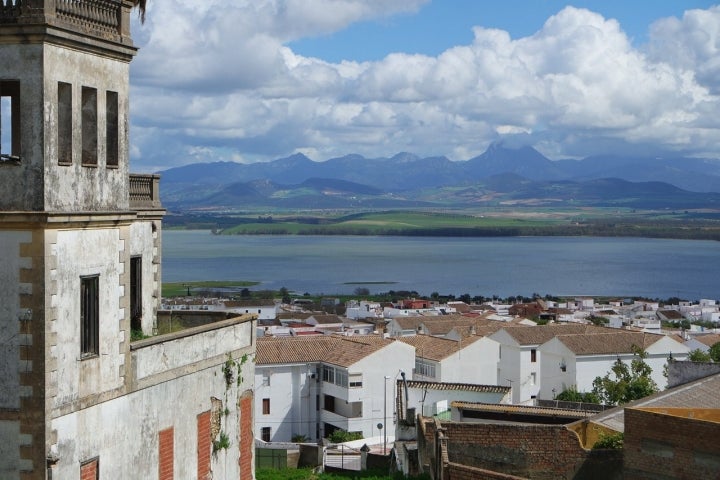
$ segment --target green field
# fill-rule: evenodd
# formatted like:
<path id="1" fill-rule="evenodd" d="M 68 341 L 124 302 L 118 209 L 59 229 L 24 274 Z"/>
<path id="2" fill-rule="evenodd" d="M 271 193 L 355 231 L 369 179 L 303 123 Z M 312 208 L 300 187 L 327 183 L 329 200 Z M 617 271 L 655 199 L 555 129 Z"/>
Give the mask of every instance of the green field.
<path id="1" fill-rule="evenodd" d="M 571 210 L 502 210 L 488 211 L 481 214 L 476 212 L 406 211 L 369 212 L 332 215 L 322 211 L 316 214 L 267 216 L 261 219 L 244 217 L 223 218 L 223 227 L 216 230 L 221 234 L 261 235 L 376 235 L 482 237 L 501 236 L 590 236 L 637 237 L 720 240 L 720 220 L 714 215 L 683 212 L 643 211 L 595 208 Z"/>
<path id="2" fill-rule="evenodd" d="M 191 295 L 198 290 L 225 289 L 240 289 L 256 285 L 260 282 L 248 281 L 189 281 L 187 282 L 162 283 L 162 296 L 167 298 L 187 295 L 189 291 Z"/>

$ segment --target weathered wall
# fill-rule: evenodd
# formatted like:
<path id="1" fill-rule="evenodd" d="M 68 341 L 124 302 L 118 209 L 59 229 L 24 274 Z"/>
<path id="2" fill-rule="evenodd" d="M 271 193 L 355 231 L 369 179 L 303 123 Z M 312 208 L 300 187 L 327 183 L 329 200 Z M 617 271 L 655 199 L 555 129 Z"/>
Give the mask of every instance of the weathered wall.
<path id="1" fill-rule="evenodd" d="M 688 479 L 720 478 L 720 445 L 717 440 L 720 435 L 720 423 L 700 420 L 638 409 L 626 408 L 624 413 L 625 423 L 624 445 L 625 457 L 624 462 L 625 480 L 641 480 L 661 478 Z"/>
<path id="2" fill-rule="evenodd" d="M 127 128 L 129 76 L 129 62 L 92 55 L 65 47 L 46 45 L 42 67 L 44 71 L 44 100 L 43 111 L 48 123 L 44 131 L 45 149 L 44 166 L 45 170 L 44 193 L 46 211 L 126 210 L 129 204 L 128 187 L 129 182 Z M 57 127 L 57 85 L 59 81 L 71 84 L 73 108 L 72 143 L 73 156 L 71 165 L 58 165 Z M 82 166 L 82 151 L 81 104 L 83 86 L 97 89 L 97 166 Z M 118 167 L 106 168 L 106 91 L 116 92 L 118 96 Z"/>
<path id="3" fill-rule="evenodd" d="M 668 363 L 668 389 L 680 385 L 712 375 L 720 373 L 720 363 L 710 363 L 683 361 L 674 361 Z"/>
<path id="4" fill-rule="evenodd" d="M 39 140 L 44 137 L 42 100 L 43 96 L 42 63 L 43 50 L 41 45 L 26 44 L 22 45 L 0 44 L 0 77 L 4 80 L 19 80 L 21 93 L 20 97 L 21 123 L 21 149 L 22 159 L 19 165 L 3 165 L 0 169 L 0 183 L 3 187 L 3 193 L 0 197 L 0 210 L 37 211 L 43 209 L 43 144 Z"/>
<path id="5" fill-rule="evenodd" d="M 600 480 L 621 478 L 622 458 L 614 451 L 588 451 L 582 448 L 576 434 L 560 425 L 494 424 L 442 422 L 447 443 L 447 460 L 451 463 L 513 475 L 541 480 L 570 479 Z M 436 429 L 434 422 L 424 421 L 424 426 L 419 434 L 423 437 L 418 444 L 422 451 L 420 457 L 422 462 L 437 466 L 435 437 Z"/>
<path id="6" fill-rule="evenodd" d="M 142 256 L 142 279 L 143 283 L 142 300 L 142 317 L 141 324 L 144 335 L 152 335 L 159 298 L 155 279 L 158 269 L 154 239 L 153 224 L 149 221 L 136 221 L 130 225 L 129 255 L 126 259 L 126 275 L 130 275 L 130 256 Z M 126 308 L 130 308 L 129 299 Z"/>
<path id="7" fill-rule="evenodd" d="M 165 381 L 141 390 L 52 420 L 52 429 L 57 432 L 57 443 L 54 448 L 59 460 L 53 470 L 53 478 L 79 478 L 81 462 L 95 457 L 99 458 L 100 478 L 141 478 L 151 480 L 159 478 L 160 453 L 159 448 L 159 432 L 172 427 L 174 441 L 172 470 L 176 479 L 195 478 L 198 471 L 198 458 L 207 458 L 206 452 L 197 452 L 199 434 L 197 416 L 212 409 L 212 397 L 223 401 L 222 409 L 228 407 L 228 415 L 220 414 L 220 429 L 229 435 L 230 447 L 211 456 L 212 478 L 252 478 L 252 458 L 252 439 L 252 435 L 245 434 L 241 445 L 240 425 L 244 420 L 252 424 L 252 410 L 242 406 L 240 392 L 253 385 L 245 383 L 238 387 L 235 381 L 226 386 L 221 363 L 207 368 L 169 381 Z M 243 377 L 252 381 L 251 361 L 243 367 Z M 250 472 L 250 477 L 240 475 L 240 463 L 246 465 L 245 473 Z"/>
<path id="8" fill-rule="evenodd" d="M 124 340 L 124 334 L 119 327 L 126 314 L 120 304 L 120 297 L 125 287 L 120 284 L 120 276 L 124 271 L 124 265 L 119 259 L 125 247 L 120 240 L 120 228 L 96 228 L 98 229 L 47 231 L 47 254 L 54 267 L 49 269 L 46 283 L 54 286 L 47 292 L 48 302 L 55 309 L 48 317 L 48 329 L 56 335 L 56 342 L 49 342 L 48 353 L 56 362 L 56 367 L 51 373 L 49 382 L 57 390 L 51 405 L 57 409 L 78 408 L 73 403 L 90 395 L 97 395 L 123 386 L 121 371 L 125 362 L 125 356 L 120 345 Z M 99 355 L 80 360 L 80 276 L 99 275 L 99 328 L 100 334 Z"/>

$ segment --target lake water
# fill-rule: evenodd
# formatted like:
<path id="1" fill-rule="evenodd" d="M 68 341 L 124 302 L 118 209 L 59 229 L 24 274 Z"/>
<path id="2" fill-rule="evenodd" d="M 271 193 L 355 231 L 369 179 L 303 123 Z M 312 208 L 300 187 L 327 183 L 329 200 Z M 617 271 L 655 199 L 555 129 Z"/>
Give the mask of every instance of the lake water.
<path id="1" fill-rule="evenodd" d="M 541 237 L 475 238 L 327 236 L 235 236 L 213 235 L 206 231 L 167 231 L 163 232 L 163 282 L 213 280 L 244 280 L 261 282 L 255 289 L 278 289 L 285 286 L 292 292 L 318 294 L 350 294 L 359 286 L 366 287 L 373 293 L 402 290 L 415 290 L 422 295 L 439 294 L 501 296 L 541 294 L 566 295 L 640 296 L 653 298 L 720 299 L 720 242 L 631 238 Z"/>

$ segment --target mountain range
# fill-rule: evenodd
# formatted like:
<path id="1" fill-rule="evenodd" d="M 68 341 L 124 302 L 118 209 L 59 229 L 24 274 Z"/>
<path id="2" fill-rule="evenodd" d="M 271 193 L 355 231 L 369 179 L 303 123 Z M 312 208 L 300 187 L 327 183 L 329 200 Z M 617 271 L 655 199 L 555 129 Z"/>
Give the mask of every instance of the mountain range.
<path id="1" fill-rule="evenodd" d="M 316 163 L 301 153 L 266 163 L 243 164 L 231 162 L 197 163 L 162 171 L 161 190 L 163 204 L 171 210 L 184 211 L 197 209 L 210 210 L 242 209 L 252 207 L 295 208 L 407 208 L 441 206 L 525 205 L 544 206 L 621 206 L 635 208 L 668 208 L 675 209 L 720 208 L 720 160 L 681 157 L 655 158 L 612 156 L 595 156 L 577 160 L 550 160 L 532 147 L 508 148 L 500 144 L 493 144 L 483 154 L 465 161 L 452 161 L 444 157 L 421 157 L 408 153 L 400 153 L 392 157 L 368 159 L 356 153 Z"/>

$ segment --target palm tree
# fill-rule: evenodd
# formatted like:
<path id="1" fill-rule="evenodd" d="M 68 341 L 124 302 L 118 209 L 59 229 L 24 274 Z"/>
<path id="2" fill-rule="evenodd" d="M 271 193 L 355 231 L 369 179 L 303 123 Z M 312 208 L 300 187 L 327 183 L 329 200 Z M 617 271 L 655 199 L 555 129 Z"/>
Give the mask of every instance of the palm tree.
<path id="1" fill-rule="evenodd" d="M 134 7 L 138 7 L 139 9 L 139 13 L 141 21 L 142 22 L 144 23 L 145 18 L 146 6 L 147 0 L 133 0 Z"/>

